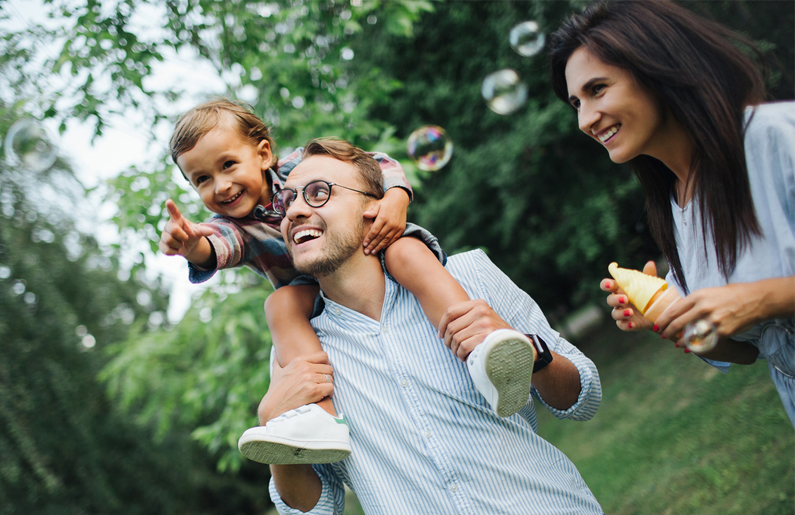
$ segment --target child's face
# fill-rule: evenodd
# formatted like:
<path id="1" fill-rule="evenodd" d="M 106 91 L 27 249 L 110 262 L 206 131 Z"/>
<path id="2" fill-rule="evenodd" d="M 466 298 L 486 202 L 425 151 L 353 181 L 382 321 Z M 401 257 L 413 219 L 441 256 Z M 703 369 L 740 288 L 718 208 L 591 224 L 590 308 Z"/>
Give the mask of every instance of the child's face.
<path id="1" fill-rule="evenodd" d="M 192 149 L 178 156 L 177 163 L 208 209 L 215 213 L 233 218 L 241 218 L 249 214 L 259 203 L 264 205 L 269 202 L 271 193 L 267 179 L 267 173 L 272 157 L 269 143 L 265 140 L 256 145 L 243 138 L 232 127 L 216 127 L 199 139 Z"/>

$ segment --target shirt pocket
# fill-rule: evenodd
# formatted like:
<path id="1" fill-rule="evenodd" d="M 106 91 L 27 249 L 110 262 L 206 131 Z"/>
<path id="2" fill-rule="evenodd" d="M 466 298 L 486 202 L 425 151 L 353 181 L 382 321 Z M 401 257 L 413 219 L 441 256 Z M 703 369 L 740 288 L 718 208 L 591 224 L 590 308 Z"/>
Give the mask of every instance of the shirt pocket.
<path id="1" fill-rule="evenodd" d="M 417 349 L 416 356 L 418 361 L 412 364 L 413 374 L 430 389 L 449 394 L 474 389 L 474 385 L 471 380 L 467 368 L 467 364 L 458 359 L 450 349 L 446 347 L 442 339 L 428 339 Z"/>

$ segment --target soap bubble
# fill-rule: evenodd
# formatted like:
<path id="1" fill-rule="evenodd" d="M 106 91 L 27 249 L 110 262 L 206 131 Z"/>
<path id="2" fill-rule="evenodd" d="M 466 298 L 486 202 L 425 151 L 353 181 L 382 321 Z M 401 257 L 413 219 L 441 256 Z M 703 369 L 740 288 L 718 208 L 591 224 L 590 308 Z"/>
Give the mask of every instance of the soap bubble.
<path id="1" fill-rule="evenodd" d="M 58 146 L 53 142 L 45 128 L 33 119 L 19 119 L 9 129 L 5 138 L 5 146 L 6 158 L 9 164 L 22 167 L 33 172 L 42 172 L 50 168 L 55 162 L 58 152 Z"/>
<path id="2" fill-rule="evenodd" d="M 702 319 L 687 326 L 682 337 L 685 347 L 693 351 L 701 353 L 706 352 L 714 348 L 718 341 L 717 330 L 712 323 L 705 319 Z"/>
<path id="3" fill-rule="evenodd" d="M 507 115 L 513 113 L 523 105 L 527 100 L 528 90 L 526 84 L 522 82 L 518 73 L 512 69 L 503 69 L 489 75 L 484 78 L 481 91 L 484 99 L 488 107 L 494 112 L 501 115 Z"/>
<path id="4" fill-rule="evenodd" d="M 538 23 L 534 21 L 527 21 L 514 26 L 509 33 L 509 41 L 511 46 L 517 54 L 526 57 L 530 57 L 535 55 L 543 49 L 545 44 L 545 37 L 544 33 L 540 31 Z"/>
<path id="5" fill-rule="evenodd" d="M 453 144 L 451 140 L 447 135 L 444 129 L 438 126 L 425 126 L 416 130 L 409 136 L 408 140 L 407 149 L 409 157 L 413 160 L 419 169 L 426 171 L 437 171 L 446 165 L 452 156 L 453 152 Z"/>

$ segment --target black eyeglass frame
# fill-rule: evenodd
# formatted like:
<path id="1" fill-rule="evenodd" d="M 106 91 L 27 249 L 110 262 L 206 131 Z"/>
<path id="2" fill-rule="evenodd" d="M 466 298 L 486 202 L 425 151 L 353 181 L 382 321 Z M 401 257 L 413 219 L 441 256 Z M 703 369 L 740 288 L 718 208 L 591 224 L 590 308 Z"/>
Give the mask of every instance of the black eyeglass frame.
<path id="1" fill-rule="evenodd" d="M 315 208 L 319 208 L 325 205 L 330 199 L 332 195 L 332 187 L 335 186 L 362 194 L 372 198 L 379 199 L 376 195 L 366 192 L 321 179 L 311 181 L 302 187 L 294 189 L 288 188 L 283 188 L 274 194 L 271 199 L 271 204 L 275 212 L 281 217 L 285 217 L 287 211 L 297 197 L 299 188 L 305 202 L 311 207 Z M 318 204 L 314 204 L 306 197 L 306 188 L 316 183 L 325 183 L 328 187 L 328 195 L 322 203 Z M 277 198 L 283 191 L 289 191 L 293 192 L 294 196 L 293 200 L 289 206 L 284 207 L 284 202 L 277 203 Z"/>

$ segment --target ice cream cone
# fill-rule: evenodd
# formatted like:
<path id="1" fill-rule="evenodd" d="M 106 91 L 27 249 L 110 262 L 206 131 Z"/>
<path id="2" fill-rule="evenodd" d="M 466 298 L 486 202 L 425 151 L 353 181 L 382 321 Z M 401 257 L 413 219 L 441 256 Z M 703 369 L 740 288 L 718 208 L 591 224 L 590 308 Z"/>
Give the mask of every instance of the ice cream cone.
<path id="1" fill-rule="evenodd" d="M 620 268 L 615 262 L 610 264 L 608 268 L 609 272 L 629 298 L 630 302 L 645 315 L 659 291 L 661 293 L 667 289 L 667 284 L 664 279 L 645 274 L 636 270 Z"/>
<path id="2" fill-rule="evenodd" d="M 675 288 L 667 288 L 664 290 L 658 290 L 658 294 L 653 297 L 650 304 L 647 309 L 643 314 L 646 319 L 652 322 L 655 322 L 659 316 L 667 307 L 681 299 L 681 297 Z"/>

